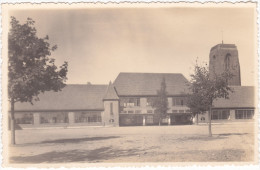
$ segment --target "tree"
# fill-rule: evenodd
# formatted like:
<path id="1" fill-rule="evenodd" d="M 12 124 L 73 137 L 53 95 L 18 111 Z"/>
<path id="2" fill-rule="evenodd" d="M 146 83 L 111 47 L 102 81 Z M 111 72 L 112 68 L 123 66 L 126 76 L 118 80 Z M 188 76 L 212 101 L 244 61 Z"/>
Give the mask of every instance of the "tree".
<path id="1" fill-rule="evenodd" d="M 188 96 L 187 101 L 187 105 L 190 109 L 191 114 L 192 112 L 193 117 L 196 117 L 196 124 L 198 124 L 198 115 L 201 114 L 205 113 L 207 110 L 207 103 L 202 103 L 204 102 L 203 97 L 204 96 L 202 96 L 198 93 L 193 93 L 189 95 Z"/>
<path id="2" fill-rule="evenodd" d="M 157 91 L 157 97 L 155 97 L 152 103 L 152 107 L 156 108 L 155 109 L 155 113 L 158 114 L 159 118 L 159 125 L 160 127 L 161 119 L 166 117 L 168 108 L 168 102 L 166 89 L 166 85 L 165 78 L 163 78 L 161 83 L 161 87 L 160 90 Z"/>
<path id="3" fill-rule="evenodd" d="M 208 110 L 209 128 L 209 136 L 212 136 L 211 127 L 211 110 L 213 105 L 213 101 L 218 98 L 228 98 L 229 94 L 229 92 L 233 92 L 231 88 L 231 87 L 228 86 L 228 80 L 230 80 L 233 76 L 230 72 L 229 70 L 225 70 L 220 74 L 216 74 L 214 71 L 210 74 L 209 69 L 206 64 L 206 66 L 200 66 L 196 63 L 194 71 L 194 74 L 191 75 L 190 86 L 192 92 L 193 93 L 189 95 L 188 99 L 187 106 L 190 107 L 192 113 L 194 114 L 198 114 L 203 113 Z"/>
<path id="4" fill-rule="evenodd" d="M 15 144 L 15 119 L 14 121 L 15 103 L 18 102 L 29 102 L 33 105 L 33 101 L 39 101 L 38 95 L 42 92 L 53 90 L 54 91 L 58 91 L 65 87 L 65 83 L 67 74 L 67 69 L 68 63 L 64 62 L 59 68 L 54 64 L 55 60 L 53 58 L 49 58 L 51 52 L 57 49 L 56 45 L 51 47 L 48 42 L 48 35 L 44 38 L 38 38 L 36 34 L 37 32 L 34 26 L 35 21 L 29 18 L 27 20 L 25 24 L 20 24 L 18 20 L 14 17 L 11 17 L 10 28 L 8 35 L 8 98 L 11 104 L 11 144 Z"/>

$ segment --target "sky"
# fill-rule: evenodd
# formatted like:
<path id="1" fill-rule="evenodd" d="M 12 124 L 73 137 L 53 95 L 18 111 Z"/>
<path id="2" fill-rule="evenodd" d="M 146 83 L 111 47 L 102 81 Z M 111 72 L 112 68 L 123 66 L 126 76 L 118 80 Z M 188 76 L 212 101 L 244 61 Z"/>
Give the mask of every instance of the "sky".
<path id="1" fill-rule="evenodd" d="M 102 8 L 68 9 L 14 10 L 9 12 L 9 16 L 14 16 L 23 24 L 28 16 L 35 21 L 35 25 L 39 37 L 49 36 L 51 45 L 58 45 L 58 49 L 52 53 L 51 57 L 56 59 L 56 64 L 61 65 L 65 60 L 69 65 L 67 84 L 83 84 L 90 82 L 93 84 L 107 84 L 111 81 L 114 81 L 120 72 L 176 73 L 182 73 L 188 80 L 192 72 L 197 59 L 199 63 L 208 62 L 210 49 L 223 41 L 228 44 L 236 44 L 238 51 L 240 64 L 242 85 L 251 86 L 255 84 L 256 74 L 255 64 L 257 60 L 255 54 L 257 49 L 255 47 L 256 38 L 255 31 L 255 14 L 253 8 L 190 8 L 177 7 L 165 8 Z"/>

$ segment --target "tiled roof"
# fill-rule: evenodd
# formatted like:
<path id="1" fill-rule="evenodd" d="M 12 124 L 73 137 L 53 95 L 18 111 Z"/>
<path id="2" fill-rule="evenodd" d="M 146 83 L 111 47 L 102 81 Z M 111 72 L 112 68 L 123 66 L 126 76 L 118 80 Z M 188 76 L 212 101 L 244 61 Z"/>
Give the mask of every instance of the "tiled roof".
<path id="1" fill-rule="evenodd" d="M 255 107 L 255 96 L 254 87 L 252 86 L 231 86 L 234 92 L 233 93 L 229 93 L 229 99 L 227 99 L 221 98 L 214 101 L 213 104 L 214 108 L 238 108 Z"/>
<path id="2" fill-rule="evenodd" d="M 62 90 L 62 91 L 57 92 L 49 91 L 39 95 L 39 97 L 40 101 L 35 101 L 33 105 L 29 103 L 15 103 L 15 110 L 19 111 L 20 110 L 26 111 L 27 110 L 59 110 L 102 110 L 104 109 L 102 100 L 106 92 L 108 86 L 106 85 L 66 85 Z"/>
<path id="3" fill-rule="evenodd" d="M 112 100 L 110 99 L 114 100 L 118 100 L 119 98 L 116 92 L 114 85 L 110 82 L 108 87 L 104 98 L 102 99 L 107 100 Z"/>
<path id="4" fill-rule="evenodd" d="M 158 90 L 160 89 L 161 83 L 163 79 L 164 78 L 165 78 L 166 86 L 166 90 L 169 96 L 170 95 L 177 95 L 186 94 L 189 92 L 187 79 L 181 74 L 173 73 L 120 73 L 116 79 L 113 83 L 119 96 L 136 95 L 140 96 L 145 95 L 149 96 L 150 95 L 156 95 Z"/>
<path id="5" fill-rule="evenodd" d="M 158 90 L 160 89 L 162 79 L 165 78 L 166 84 L 166 90 L 169 96 L 172 95 L 176 95 L 187 94 L 189 91 L 186 78 L 182 74 L 162 73 L 120 73 L 116 79 L 113 84 L 107 85 L 68 85 L 60 91 L 58 92 L 49 91 L 39 95 L 40 101 L 35 101 L 33 105 L 29 103 L 15 103 L 15 111 L 26 111 L 61 110 L 104 110 L 103 99 L 118 99 L 118 96 L 130 95 L 135 96 L 133 95 L 143 96 L 156 95 Z M 231 86 L 235 93 L 230 93 L 229 99 L 221 99 L 215 100 L 213 104 L 215 108 L 236 108 L 255 107 L 254 99 L 255 95 L 254 91 L 254 87 L 250 86 Z"/>

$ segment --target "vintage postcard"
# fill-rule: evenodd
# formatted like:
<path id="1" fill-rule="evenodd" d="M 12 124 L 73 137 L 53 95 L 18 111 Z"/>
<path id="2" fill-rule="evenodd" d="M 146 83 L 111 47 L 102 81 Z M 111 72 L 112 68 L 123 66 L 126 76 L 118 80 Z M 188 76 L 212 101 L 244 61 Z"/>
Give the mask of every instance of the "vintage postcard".
<path id="1" fill-rule="evenodd" d="M 148 165 L 155 166 L 220 165 L 258 165 L 258 97 L 257 13 L 257 2 L 239 3 L 195 3 L 78 3 L 2 4 L 2 119 L 3 167 L 84 167 L 113 166 L 141 166 Z"/>

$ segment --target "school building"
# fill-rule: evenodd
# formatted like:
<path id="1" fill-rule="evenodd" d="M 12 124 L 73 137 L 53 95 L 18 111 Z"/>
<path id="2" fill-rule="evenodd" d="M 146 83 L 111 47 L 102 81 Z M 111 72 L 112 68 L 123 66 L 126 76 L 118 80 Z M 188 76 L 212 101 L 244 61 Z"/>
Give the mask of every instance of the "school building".
<path id="1" fill-rule="evenodd" d="M 50 91 L 39 95 L 39 100 L 32 105 L 29 103 L 15 103 L 15 117 L 16 123 L 22 127 L 55 126 L 85 126 L 89 125 L 94 126 L 138 126 L 159 125 L 159 119 L 154 109 L 151 105 L 153 98 L 157 96 L 157 92 L 160 88 L 162 79 L 165 79 L 168 102 L 168 110 L 167 117 L 161 120 L 161 124 L 167 125 L 186 124 L 191 124 L 193 119 L 189 109 L 186 105 L 187 100 L 187 96 L 190 92 L 188 85 L 188 81 L 181 73 L 120 73 L 115 80 L 107 85 L 97 85 L 88 83 L 83 85 L 68 85 L 59 92 Z M 212 112 L 212 121 L 240 121 L 253 120 L 255 117 L 255 89 L 251 86 L 241 86 L 240 68 L 237 49 L 235 45 L 231 44 L 219 44 L 211 48 L 210 55 L 209 68 L 210 72 L 220 73 L 225 69 L 230 69 L 235 76 L 229 83 L 234 92 L 230 94 L 229 99 L 218 99 L 214 101 Z M 199 122 L 208 122 L 208 114 L 205 113 L 198 116 Z"/>

